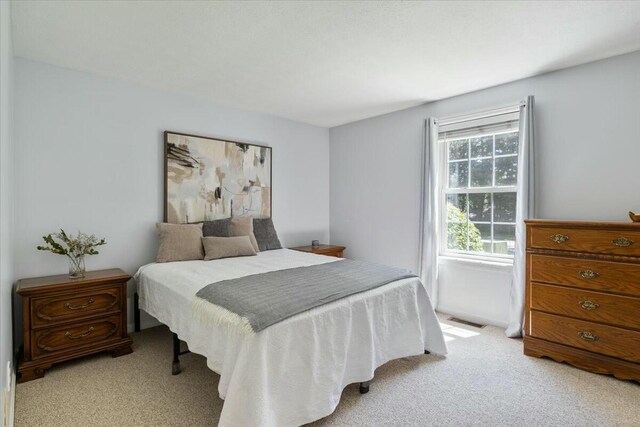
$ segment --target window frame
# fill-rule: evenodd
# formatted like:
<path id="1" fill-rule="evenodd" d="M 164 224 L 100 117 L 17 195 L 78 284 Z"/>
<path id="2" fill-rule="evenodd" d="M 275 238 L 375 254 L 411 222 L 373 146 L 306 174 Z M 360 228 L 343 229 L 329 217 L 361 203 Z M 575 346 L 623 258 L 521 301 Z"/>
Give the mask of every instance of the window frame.
<path id="1" fill-rule="evenodd" d="M 494 225 L 516 225 L 518 223 L 494 222 L 493 197 L 494 193 L 516 193 L 516 201 L 519 196 L 517 183 L 511 186 L 495 186 L 495 158 L 519 157 L 519 145 L 517 154 L 495 155 L 495 135 L 520 132 L 519 122 L 517 127 L 498 131 L 480 132 L 449 140 L 438 135 L 439 157 L 440 172 L 438 176 L 439 183 L 438 187 L 439 197 L 439 223 L 441 232 L 439 237 L 440 249 L 438 255 L 442 257 L 464 259 L 506 264 L 513 264 L 514 256 L 494 253 L 454 250 L 448 248 L 447 207 L 447 196 L 451 194 L 478 194 L 491 193 L 492 202 L 491 221 L 474 221 L 491 225 L 492 237 L 491 241 L 493 250 Z M 471 159 L 470 144 L 467 160 L 469 166 L 467 187 L 449 188 L 449 142 L 464 139 L 469 140 L 473 138 L 478 138 L 489 135 L 493 136 L 493 148 L 491 157 L 486 156 Z M 492 186 L 478 187 L 470 187 L 471 173 L 471 161 L 480 159 L 492 159 Z M 466 215 L 468 223 L 474 222 L 469 219 L 469 203 L 467 199 L 467 210 Z"/>

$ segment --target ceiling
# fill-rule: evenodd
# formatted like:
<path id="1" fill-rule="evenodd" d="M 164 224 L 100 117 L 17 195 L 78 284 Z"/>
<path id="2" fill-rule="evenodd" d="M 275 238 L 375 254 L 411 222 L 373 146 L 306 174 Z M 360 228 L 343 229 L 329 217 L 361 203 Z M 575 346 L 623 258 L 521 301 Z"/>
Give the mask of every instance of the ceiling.
<path id="1" fill-rule="evenodd" d="M 11 4 L 14 47 L 17 56 L 139 83 L 154 88 L 208 99 L 218 103 L 325 127 L 330 127 L 543 73 L 640 49 L 640 2 L 577 2 L 573 1 L 525 2 L 478 1 L 468 2 L 207 2 L 15 1 Z"/>

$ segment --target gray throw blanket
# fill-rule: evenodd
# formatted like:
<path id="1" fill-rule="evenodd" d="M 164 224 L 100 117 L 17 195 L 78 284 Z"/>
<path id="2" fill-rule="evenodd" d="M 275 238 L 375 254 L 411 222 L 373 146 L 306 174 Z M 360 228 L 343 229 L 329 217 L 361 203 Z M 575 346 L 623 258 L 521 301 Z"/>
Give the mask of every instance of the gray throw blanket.
<path id="1" fill-rule="evenodd" d="M 212 322 L 219 324 L 225 322 L 241 322 L 245 330 L 249 328 L 256 333 L 272 325 L 297 314 L 351 295 L 374 289 L 394 281 L 416 276 L 408 271 L 367 262 L 346 259 L 339 261 L 310 266 L 287 269 L 258 274 L 212 283 L 198 291 L 194 309 L 204 311 L 208 310 L 208 314 L 200 313 L 200 317 L 209 317 Z M 227 309 L 218 311 L 212 304 Z"/>

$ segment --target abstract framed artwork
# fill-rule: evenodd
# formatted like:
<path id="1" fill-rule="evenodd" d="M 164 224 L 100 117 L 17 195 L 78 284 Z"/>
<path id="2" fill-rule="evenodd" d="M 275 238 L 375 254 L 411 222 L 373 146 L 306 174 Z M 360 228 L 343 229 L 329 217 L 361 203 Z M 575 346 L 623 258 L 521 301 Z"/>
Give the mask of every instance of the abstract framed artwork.
<path id="1" fill-rule="evenodd" d="M 271 217 L 272 147 L 174 132 L 164 131 L 165 161 L 165 196 L 164 221 L 171 223 L 193 223 L 237 216 L 248 216 L 260 218 Z"/>

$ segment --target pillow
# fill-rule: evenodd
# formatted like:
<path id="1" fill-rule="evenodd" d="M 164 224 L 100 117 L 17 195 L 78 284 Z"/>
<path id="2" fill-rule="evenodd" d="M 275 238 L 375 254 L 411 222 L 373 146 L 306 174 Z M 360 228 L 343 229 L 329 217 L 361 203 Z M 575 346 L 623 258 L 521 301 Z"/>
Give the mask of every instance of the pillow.
<path id="1" fill-rule="evenodd" d="M 204 256 L 204 253 L 201 239 L 203 224 L 179 224 L 157 223 L 156 226 L 160 240 L 156 261 L 160 263 L 173 261 L 202 260 Z"/>
<path id="2" fill-rule="evenodd" d="M 258 244 L 259 250 L 262 251 L 277 249 L 281 249 L 282 247 L 278 237 L 271 218 L 253 218 L 253 231 Z"/>
<path id="3" fill-rule="evenodd" d="M 202 237 L 202 242 L 204 247 L 205 255 L 204 260 L 211 260 L 230 257 L 247 256 L 255 255 L 257 254 L 250 240 L 249 236 L 225 237 L 213 237 Z"/>
<path id="4" fill-rule="evenodd" d="M 207 237 L 211 236 L 220 237 L 232 237 L 231 226 L 231 218 L 227 218 L 223 219 L 208 221 L 204 221 L 203 226 L 203 236 Z"/>
<path id="5" fill-rule="evenodd" d="M 231 230 L 232 236 L 248 236 L 255 251 L 259 253 L 259 248 L 255 237 L 253 231 L 253 222 L 251 217 L 241 217 L 237 218 L 231 218 Z"/>

